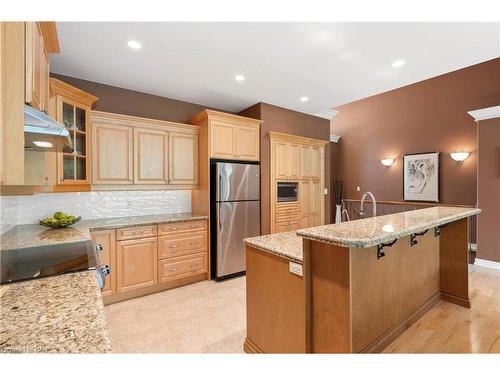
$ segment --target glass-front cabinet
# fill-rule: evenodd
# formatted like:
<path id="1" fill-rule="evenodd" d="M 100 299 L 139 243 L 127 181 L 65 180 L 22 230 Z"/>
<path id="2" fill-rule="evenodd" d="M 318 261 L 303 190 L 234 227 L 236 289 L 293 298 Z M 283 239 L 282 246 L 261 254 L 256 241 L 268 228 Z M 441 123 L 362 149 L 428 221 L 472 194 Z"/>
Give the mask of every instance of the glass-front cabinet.
<path id="1" fill-rule="evenodd" d="M 54 108 L 57 121 L 63 123 L 69 131 L 72 145 L 65 145 L 57 154 L 57 185 L 68 185 L 76 188 L 70 190 L 87 190 L 90 186 L 90 139 L 90 113 L 92 105 L 98 98 L 94 96 L 57 79 L 51 78 L 51 90 L 53 95 L 51 100 L 54 100 Z"/>

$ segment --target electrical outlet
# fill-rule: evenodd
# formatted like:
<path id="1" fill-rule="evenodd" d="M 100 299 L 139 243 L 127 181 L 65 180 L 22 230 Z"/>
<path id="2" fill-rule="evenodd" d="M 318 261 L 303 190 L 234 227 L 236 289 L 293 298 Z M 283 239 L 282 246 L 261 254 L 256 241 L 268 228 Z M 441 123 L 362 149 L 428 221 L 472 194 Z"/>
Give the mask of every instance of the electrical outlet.
<path id="1" fill-rule="evenodd" d="M 328 188 L 324 188 L 324 195 L 328 195 Z"/>

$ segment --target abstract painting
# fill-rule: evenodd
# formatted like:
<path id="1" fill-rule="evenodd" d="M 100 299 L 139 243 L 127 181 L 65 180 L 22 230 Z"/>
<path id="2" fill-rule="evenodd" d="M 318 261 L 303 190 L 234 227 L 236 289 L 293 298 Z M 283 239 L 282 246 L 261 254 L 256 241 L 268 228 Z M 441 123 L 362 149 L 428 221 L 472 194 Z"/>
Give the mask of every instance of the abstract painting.
<path id="1" fill-rule="evenodd" d="M 413 201 L 426 201 L 439 202 L 439 152 L 429 152 L 431 153 L 408 154 L 404 155 L 404 166 L 403 170 L 404 176 L 404 200 Z"/>

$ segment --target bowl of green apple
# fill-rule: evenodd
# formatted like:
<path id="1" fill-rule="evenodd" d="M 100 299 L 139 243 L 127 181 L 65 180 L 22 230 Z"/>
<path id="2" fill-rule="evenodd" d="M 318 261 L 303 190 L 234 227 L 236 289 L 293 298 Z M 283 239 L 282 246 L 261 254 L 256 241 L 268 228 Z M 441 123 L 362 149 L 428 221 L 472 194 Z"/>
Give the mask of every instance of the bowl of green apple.
<path id="1" fill-rule="evenodd" d="M 76 217 L 72 215 L 67 215 L 61 212 L 55 212 L 53 217 L 49 217 L 39 220 L 40 225 L 56 229 L 61 228 L 67 227 L 74 224 L 80 220 L 81 220 L 81 216 Z"/>

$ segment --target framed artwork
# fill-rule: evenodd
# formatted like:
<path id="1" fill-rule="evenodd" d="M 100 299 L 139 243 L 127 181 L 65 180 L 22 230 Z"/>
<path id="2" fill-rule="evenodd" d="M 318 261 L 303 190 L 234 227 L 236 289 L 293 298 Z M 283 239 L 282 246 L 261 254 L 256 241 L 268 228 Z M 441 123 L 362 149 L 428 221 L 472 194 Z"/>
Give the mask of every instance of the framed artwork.
<path id="1" fill-rule="evenodd" d="M 428 153 L 408 154 L 404 155 L 403 177 L 404 201 L 426 201 L 439 202 L 439 152 L 430 152 Z"/>

